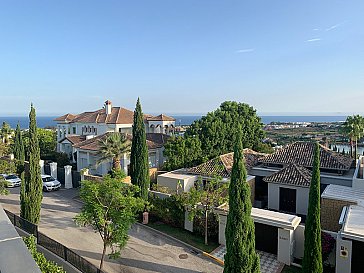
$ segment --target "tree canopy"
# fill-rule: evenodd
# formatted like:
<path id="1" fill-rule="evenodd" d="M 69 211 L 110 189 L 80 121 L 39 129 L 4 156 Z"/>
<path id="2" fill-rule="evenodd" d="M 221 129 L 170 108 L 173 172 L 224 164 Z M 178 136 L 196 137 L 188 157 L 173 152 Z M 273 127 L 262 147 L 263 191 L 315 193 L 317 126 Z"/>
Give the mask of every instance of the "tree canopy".
<path id="1" fill-rule="evenodd" d="M 128 238 L 128 232 L 131 226 L 136 220 L 136 216 L 144 207 L 144 199 L 134 197 L 139 189 L 137 187 L 123 183 L 106 175 L 102 183 L 93 181 L 82 181 L 82 186 L 80 192 L 80 196 L 84 204 L 79 214 L 75 218 L 76 223 L 81 226 L 91 226 L 95 231 L 99 233 L 103 241 L 103 251 L 100 263 L 100 269 L 102 269 L 107 246 L 111 248 L 110 258 L 116 258 L 120 256 L 121 249 L 126 245 Z"/>
<path id="2" fill-rule="evenodd" d="M 196 216 L 202 217 L 205 221 L 204 225 L 205 229 L 205 244 L 208 245 L 208 216 L 210 213 L 214 213 L 214 209 L 228 200 L 227 195 L 229 184 L 218 177 L 208 180 L 204 186 L 203 182 L 201 178 L 198 182 L 199 182 L 196 186 L 191 188 L 189 192 L 185 193 L 184 194 L 183 202 L 188 209 L 189 217 L 191 221 Z"/>
<path id="3" fill-rule="evenodd" d="M 0 135 L 2 142 L 3 143 L 9 144 L 7 143 L 9 143 L 9 139 L 12 133 L 12 130 L 8 123 L 4 122 L 3 122 L 1 127 L 0 130 Z"/>
<path id="4" fill-rule="evenodd" d="M 226 153 L 234 151 L 234 141 L 232 131 L 237 125 L 241 125 L 243 148 L 251 148 L 258 151 L 266 148 L 262 141 L 265 136 L 260 117 L 257 116 L 255 109 L 247 104 L 229 101 L 221 103 L 219 108 L 196 121 L 187 129 L 183 137 L 179 137 L 171 138 L 165 147 L 164 153 L 167 158 L 165 169 L 170 170 L 185 167 L 189 167 L 203 162 L 207 160 Z"/>
<path id="5" fill-rule="evenodd" d="M 131 145 L 130 141 L 126 137 L 126 135 L 118 132 L 114 132 L 108 134 L 105 139 L 101 139 L 99 142 L 100 148 L 98 154 L 100 158 L 97 163 L 98 164 L 107 161 L 112 160 L 113 164 L 113 170 L 120 170 L 121 168 L 120 161 L 122 156 L 130 151 L 130 147 Z"/>
<path id="6" fill-rule="evenodd" d="M 351 156 L 356 158 L 357 156 L 357 144 L 360 138 L 364 136 L 364 117 L 363 117 L 359 115 L 355 115 L 351 116 L 348 116 L 346 120 L 341 129 L 341 132 L 348 137 L 349 137 L 350 141 L 350 146 L 351 150 L 350 152 Z M 355 143 L 354 156 L 352 150 L 352 149 L 354 143 Z"/>
<path id="7" fill-rule="evenodd" d="M 54 130 L 39 128 L 37 128 L 37 135 L 39 144 L 40 152 L 40 157 L 50 156 L 48 155 L 54 154 L 56 147 L 57 143 L 56 138 L 56 133 Z M 26 158 L 29 158 L 29 153 L 28 155 L 30 140 L 30 131 L 27 131 L 23 133 L 23 140 L 25 148 L 26 154 Z"/>

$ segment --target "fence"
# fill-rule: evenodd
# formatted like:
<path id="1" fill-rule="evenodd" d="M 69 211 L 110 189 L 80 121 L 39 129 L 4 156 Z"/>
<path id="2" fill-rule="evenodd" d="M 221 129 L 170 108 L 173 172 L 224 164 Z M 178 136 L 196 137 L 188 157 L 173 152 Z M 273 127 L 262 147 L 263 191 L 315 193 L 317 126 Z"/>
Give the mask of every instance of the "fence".
<path id="1" fill-rule="evenodd" d="M 84 273 L 107 273 L 102 271 L 94 265 L 62 244 L 54 240 L 38 231 L 38 226 L 10 212 L 6 210 L 4 210 L 8 217 L 15 227 L 17 227 L 25 231 L 30 234 L 33 234 L 37 239 L 37 244 L 45 248 L 63 259 L 75 267 L 79 270 Z"/>

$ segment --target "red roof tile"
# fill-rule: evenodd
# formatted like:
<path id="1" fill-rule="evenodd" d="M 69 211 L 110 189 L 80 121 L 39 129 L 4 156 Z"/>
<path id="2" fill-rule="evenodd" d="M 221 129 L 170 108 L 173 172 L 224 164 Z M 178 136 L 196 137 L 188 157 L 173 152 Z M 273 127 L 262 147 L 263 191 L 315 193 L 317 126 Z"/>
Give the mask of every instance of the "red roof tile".
<path id="1" fill-rule="evenodd" d="M 191 174 L 200 175 L 209 177 L 216 176 L 220 176 L 224 178 L 228 178 L 230 177 L 233 164 L 233 159 L 234 153 L 232 152 L 217 157 L 199 165 L 182 171 Z M 266 154 L 256 152 L 247 148 L 243 150 L 245 161 L 246 169 L 250 169 L 257 164 L 259 158 L 266 156 Z"/>
<path id="2" fill-rule="evenodd" d="M 303 142 L 299 141 L 288 145 L 272 154 L 268 155 L 265 157 L 259 160 L 261 163 L 270 164 L 275 164 L 286 165 L 292 163 L 309 168 L 312 168 L 313 162 L 314 142 Z M 347 170 L 351 167 L 353 160 L 351 157 L 337 153 L 321 145 L 320 146 L 320 168 L 324 169 L 337 170 Z"/>
<path id="3" fill-rule="evenodd" d="M 161 114 L 157 116 L 152 116 L 147 118 L 148 121 L 175 121 L 175 118 L 162 114 Z"/>
<path id="4" fill-rule="evenodd" d="M 105 139 L 107 135 L 111 133 L 111 132 L 102 135 L 96 136 L 90 139 L 88 139 L 74 145 L 75 148 L 84 149 L 82 150 L 98 151 L 99 149 L 99 141 Z M 147 134 L 147 143 L 148 149 L 154 149 L 163 147 L 163 146 L 169 137 L 168 135 L 162 134 L 158 134 L 150 133 L 152 134 Z M 128 133 L 127 137 L 130 141 L 132 140 L 132 136 Z"/>
<path id="5" fill-rule="evenodd" d="M 76 118 L 77 116 L 78 115 L 68 114 L 70 113 L 64 115 L 54 119 L 54 121 L 58 121 L 69 122 Z"/>
<path id="6" fill-rule="evenodd" d="M 291 185 L 303 187 L 309 187 L 311 182 L 312 173 L 308 169 L 304 168 L 293 163 L 288 165 L 279 171 L 269 176 L 263 178 L 263 181 L 270 183 L 274 183 Z"/>

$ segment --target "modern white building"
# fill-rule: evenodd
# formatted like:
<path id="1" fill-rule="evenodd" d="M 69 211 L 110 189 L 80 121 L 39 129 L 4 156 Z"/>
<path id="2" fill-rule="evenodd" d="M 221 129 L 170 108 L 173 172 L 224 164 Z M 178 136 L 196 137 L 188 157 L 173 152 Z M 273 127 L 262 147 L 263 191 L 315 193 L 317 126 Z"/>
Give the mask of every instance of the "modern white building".
<path id="1" fill-rule="evenodd" d="M 117 132 L 125 134 L 131 139 L 134 112 L 130 110 L 120 107 L 113 107 L 112 102 L 107 100 L 102 108 L 95 111 L 85 112 L 78 114 L 66 114 L 55 119 L 57 123 L 57 151 L 66 153 L 73 162 L 77 162 L 77 169 L 78 171 L 84 168 L 89 168 L 91 174 L 97 174 L 102 175 L 108 172 L 111 167 L 111 161 L 99 165 L 97 164 L 98 158 L 99 141 L 107 136 L 108 133 Z M 149 163 L 151 167 L 160 167 L 164 162 L 163 152 L 164 144 L 170 136 L 174 133 L 175 127 L 175 119 L 163 114 L 156 116 L 144 114 L 144 122 L 147 134 L 147 143 L 149 151 Z M 129 155 L 125 154 L 121 162 L 122 167 L 127 173 L 129 162 Z"/>
<path id="2" fill-rule="evenodd" d="M 295 245 L 295 232 L 301 221 L 301 218 L 295 215 L 286 214 L 257 208 L 252 208 L 251 215 L 254 221 L 255 227 L 255 241 L 256 249 L 269 253 L 277 255 L 277 260 L 287 265 L 291 264 L 293 260 L 293 256 Z M 227 216 L 229 212 L 229 208 L 227 204 L 223 204 L 216 209 L 216 211 L 219 216 L 219 243 L 224 245 L 226 244 L 225 237 L 225 231 L 227 220 Z"/>

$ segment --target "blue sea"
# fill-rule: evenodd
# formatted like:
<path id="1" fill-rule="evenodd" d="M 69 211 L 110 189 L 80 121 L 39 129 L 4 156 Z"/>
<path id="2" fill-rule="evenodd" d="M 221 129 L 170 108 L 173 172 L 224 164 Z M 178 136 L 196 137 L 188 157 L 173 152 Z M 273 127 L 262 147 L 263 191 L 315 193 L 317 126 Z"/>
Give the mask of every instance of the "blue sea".
<path id="1" fill-rule="evenodd" d="M 268 124 L 272 122 L 336 122 L 345 121 L 346 116 L 261 116 L 263 124 Z M 27 117 L 0 117 L 0 121 L 1 123 L 5 121 L 7 123 L 14 129 L 19 121 L 19 123 L 22 129 L 28 128 L 29 121 Z M 191 116 L 183 115 L 185 116 L 176 115 L 172 115 L 176 120 L 176 125 L 190 125 L 196 120 L 202 117 L 201 115 L 195 115 Z M 37 123 L 38 127 L 42 128 L 47 127 L 56 126 L 56 122 L 53 122 L 54 116 L 37 116 Z"/>

